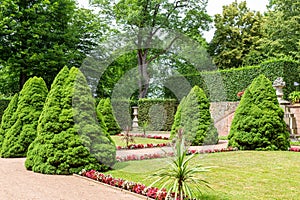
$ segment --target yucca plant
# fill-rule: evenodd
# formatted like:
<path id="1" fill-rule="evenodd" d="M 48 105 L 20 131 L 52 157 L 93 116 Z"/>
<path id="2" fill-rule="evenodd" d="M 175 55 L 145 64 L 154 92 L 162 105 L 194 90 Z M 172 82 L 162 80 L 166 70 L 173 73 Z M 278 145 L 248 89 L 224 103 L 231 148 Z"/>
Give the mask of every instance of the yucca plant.
<path id="1" fill-rule="evenodd" d="M 175 152 L 176 152 L 175 156 L 172 160 L 167 166 L 156 173 L 152 174 L 153 177 L 157 177 L 159 178 L 150 185 L 157 184 L 161 188 L 167 188 L 167 197 L 174 197 L 174 199 L 184 200 L 185 199 L 194 199 L 194 198 L 198 199 L 201 194 L 201 188 L 204 186 L 210 188 L 208 182 L 198 177 L 199 172 L 200 173 L 206 172 L 210 169 L 208 167 L 204 167 L 200 165 L 192 166 L 190 164 L 191 160 L 195 158 L 196 154 L 187 155 L 187 148 L 185 144 L 185 141 L 182 130 L 179 130 L 177 140 L 175 146 Z"/>

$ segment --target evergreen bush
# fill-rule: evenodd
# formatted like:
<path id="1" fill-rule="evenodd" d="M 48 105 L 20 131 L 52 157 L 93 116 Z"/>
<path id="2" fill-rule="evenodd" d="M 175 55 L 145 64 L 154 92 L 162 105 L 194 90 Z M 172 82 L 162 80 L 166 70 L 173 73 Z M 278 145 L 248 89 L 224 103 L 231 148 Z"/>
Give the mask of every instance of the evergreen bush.
<path id="1" fill-rule="evenodd" d="M 1 124 L 2 117 L 6 108 L 7 108 L 10 101 L 11 101 L 11 97 L 0 97 L 0 122 Z"/>
<path id="2" fill-rule="evenodd" d="M 36 136 L 36 131 L 39 117 L 42 111 L 43 107 L 48 91 L 46 84 L 42 78 L 33 77 L 28 80 L 24 85 L 19 95 L 18 105 L 16 111 L 17 119 L 13 126 L 10 127 L 7 132 L 2 144 L 1 156 L 6 158 L 11 157 L 25 157 L 27 152 L 28 146 L 32 143 Z"/>
<path id="3" fill-rule="evenodd" d="M 111 102 L 109 98 L 105 98 L 107 99 L 101 99 L 97 107 L 97 111 L 99 118 L 103 118 L 105 125 L 107 128 L 107 132 L 111 135 L 115 135 L 121 133 L 122 130 L 117 122 L 115 117 L 113 113 L 113 110 Z M 101 120 L 100 123 L 101 125 Z"/>
<path id="4" fill-rule="evenodd" d="M 187 141 L 191 142 L 191 145 L 216 144 L 218 141 L 218 133 L 214 125 L 213 119 L 211 117 L 209 107 L 210 109 L 210 103 L 203 90 L 197 86 L 194 86 L 190 92 L 184 100 L 182 100 L 180 107 L 177 112 L 175 116 L 175 121 L 173 125 L 173 137 L 176 130 L 182 128 Z M 180 121 L 180 123 L 177 122 Z"/>
<path id="5" fill-rule="evenodd" d="M 37 129 L 37 137 L 29 147 L 25 164 L 26 168 L 35 172 L 50 174 L 67 174 L 78 173 L 83 169 L 89 170 L 92 169 L 104 171 L 114 164 L 115 160 L 116 152 L 115 146 L 111 142 L 101 130 L 95 112 L 95 103 L 85 78 L 79 69 L 73 67 L 70 71 L 66 66 L 59 73 L 52 84 L 51 89 L 47 97 L 45 105 L 40 117 Z"/>
<path id="6" fill-rule="evenodd" d="M 279 105 L 275 91 L 272 86 L 272 82 L 263 75 L 261 75 L 254 79 L 250 86 L 246 90 L 235 113 L 232 123 L 230 133 L 228 137 L 229 141 L 229 146 L 236 147 L 243 150 L 287 150 L 289 146 L 289 134 L 286 128 L 286 125 L 283 119 L 284 113 L 283 109 Z"/>
<path id="7" fill-rule="evenodd" d="M 9 103 L 3 114 L 1 122 L 0 131 L 0 147 L 2 147 L 2 144 L 6 134 L 9 128 L 13 126 L 13 125 L 16 121 L 17 116 L 16 113 L 17 108 L 18 104 L 18 94 L 15 94 Z"/>

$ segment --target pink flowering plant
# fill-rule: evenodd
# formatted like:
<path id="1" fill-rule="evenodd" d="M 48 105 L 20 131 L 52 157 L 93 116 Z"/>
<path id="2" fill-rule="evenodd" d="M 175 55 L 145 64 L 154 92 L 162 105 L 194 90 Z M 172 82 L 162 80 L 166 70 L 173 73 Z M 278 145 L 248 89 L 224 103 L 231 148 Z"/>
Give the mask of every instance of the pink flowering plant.
<path id="1" fill-rule="evenodd" d="M 154 187 L 147 187 L 146 185 L 129 181 L 119 178 L 115 178 L 110 175 L 106 175 L 95 170 L 93 170 L 87 171 L 83 169 L 79 174 L 82 176 L 87 177 L 96 181 L 98 181 L 105 184 L 116 187 L 145 196 L 155 199 L 160 200 L 166 200 L 167 192 L 166 194 L 166 189 L 161 189 Z"/>

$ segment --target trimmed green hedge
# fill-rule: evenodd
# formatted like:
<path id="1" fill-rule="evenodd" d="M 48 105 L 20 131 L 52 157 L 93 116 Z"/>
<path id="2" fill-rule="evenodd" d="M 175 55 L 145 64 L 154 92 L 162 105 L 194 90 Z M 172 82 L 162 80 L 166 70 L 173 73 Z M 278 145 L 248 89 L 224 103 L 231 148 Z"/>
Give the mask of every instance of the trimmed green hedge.
<path id="1" fill-rule="evenodd" d="M 221 70 L 212 72 L 203 72 L 198 75 L 183 75 L 186 80 L 191 84 L 191 87 L 197 85 L 203 89 L 205 93 L 209 98 L 211 102 L 220 101 L 238 101 L 237 93 L 246 89 L 250 85 L 253 80 L 261 74 L 263 74 L 269 79 L 273 82 L 277 77 L 282 77 L 286 83 L 286 87 L 284 89 L 285 97 L 292 91 L 296 89 L 293 83 L 296 82 L 300 82 L 299 71 L 300 63 L 286 58 L 276 59 L 267 61 L 262 63 L 258 66 L 251 66 L 239 68 L 225 70 Z M 182 76 L 174 76 L 167 81 L 170 83 L 180 83 L 179 79 L 182 80 Z"/>
<path id="2" fill-rule="evenodd" d="M 148 124 L 148 130 L 157 131 L 166 131 L 171 130 L 172 125 L 174 120 L 174 115 L 175 115 L 178 103 L 175 99 L 141 99 L 138 101 L 138 105 L 139 109 L 138 111 L 139 127 L 143 127 L 144 122 Z"/>

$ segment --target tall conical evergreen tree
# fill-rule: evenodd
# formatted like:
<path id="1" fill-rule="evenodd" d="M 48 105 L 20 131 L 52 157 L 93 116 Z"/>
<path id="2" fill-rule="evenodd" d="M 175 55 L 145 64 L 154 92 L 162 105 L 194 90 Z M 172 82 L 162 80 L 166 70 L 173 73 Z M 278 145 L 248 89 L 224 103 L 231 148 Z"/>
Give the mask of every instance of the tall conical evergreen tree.
<path id="1" fill-rule="evenodd" d="M 177 108 L 174 118 L 174 120 L 171 130 L 170 137 L 173 138 L 176 136 L 180 128 L 183 128 L 179 126 L 181 126 L 181 112 L 183 105 L 185 101 L 185 96 L 180 102 L 180 103 Z"/>
<path id="2" fill-rule="evenodd" d="M 235 113 L 232 123 L 230 133 L 228 137 L 229 139 L 229 146 L 237 147 L 244 150 L 287 150 L 289 146 L 289 134 L 286 128 L 286 125 L 283 119 L 284 112 L 282 108 L 280 108 L 275 91 L 272 86 L 272 82 L 263 75 L 258 76 L 260 77 L 255 78 L 251 84 L 246 90 Z"/>
<path id="3" fill-rule="evenodd" d="M 27 152 L 28 147 L 33 141 L 37 135 L 36 131 L 39 117 L 42 111 L 43 107 L 48 91 L 46 84 L 42 78 L 33 77 L 28 80 L 24 85 L 20 93 L 16 112 L 17 118 L 16 122 L 8 130 L 2 144 L 1 157 L 25 157 Z"/>
<path id="4" fill-rule="evenodd" d="M 11 100 L 8 106 L 5 110 L 3 115 L 2 118 L 0 129 L 0 149 L 1 149 L 3 141 L 7 132 L 9 128 L 13 126 L 13 125 L 16 121 L 17 116 L 16 113 L 17 108 L 18 104 L 18 94 L 15 94 Z"/>
<path id="5" fill-rule="evenodd" d="M 182 128 L 184 132 L 182 133 L 186 136 L 186 140 L 190 142 L 192 146 L 193 145 L 214 144 L 218 143 L 218 133 L 214 125 L 213 119 L 211 117 L 209 107 L 210 109 L 210 103 L 203 90 L 197 86 L 194 86 L 190 92 L 187 96 L 182 102 L 178 111 L 175 116 L 176 116 L 175 121 L 172 128 L 174 131 Z M 177 121 L 180 120 L 180 123 Z"/>
<path id="6" fill-rule="evenodd" d="M 103 116 L 104 121 L 107 128 L 107 130 L 110 135 L 114 135 L 119 134 L 122 130 L 116 120 L 115 116 L 113 115 L 113 111 L 111 102 L 109 98 L 105 98 L 107 99 L 101 99 L 97 107 L 97 112 Z"/>
<path id="7" fill-rule="evenodd" d="M 102 133 L 95 114 L 95 104 L 84 76 L 76 67 L 69 70 L 66 66 L 59 72 L 52 85 L 42 112 L 37 129 L 38 133 L 37 137 L 29 147 L 25 164 L 27 169 L 42 173 L 53 174 L 68 174 L 77 173 L 84 169 L 106 170 L 110 166 L 114 164 L 116 152 L 115 147 L 107 137 Z"/>

